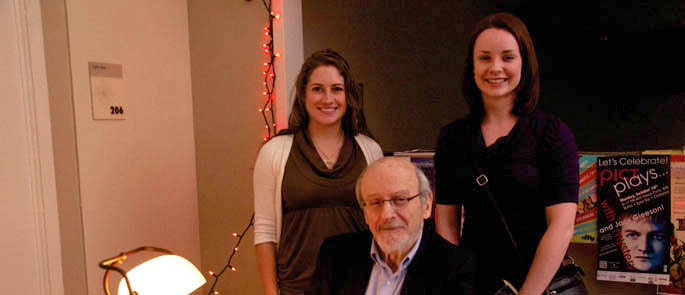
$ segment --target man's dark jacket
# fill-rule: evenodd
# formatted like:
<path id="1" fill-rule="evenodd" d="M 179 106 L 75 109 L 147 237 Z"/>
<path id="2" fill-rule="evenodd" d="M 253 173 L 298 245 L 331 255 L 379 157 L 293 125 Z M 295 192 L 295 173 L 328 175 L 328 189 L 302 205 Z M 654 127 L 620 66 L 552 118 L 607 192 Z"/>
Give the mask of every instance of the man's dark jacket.
<path id="1" fill-rule="evenodd" d="M 475 294 L 475 265 L 474 256 L 468 252 L 450 243 L 435 233 L 433 229 L 424 227 L 422 238 L 418 249 L 410 264 L 402 287 L 401 294 L 413 295 L 430 294 L 461 294 L 468 295 Z M 352 294 L 357 295 L 364 294 L 369 280 L 374 262 L 370 256 L 370 249 L 372 241 L 372 234 L 367 231 L 328 237 L 323 243 L 320 251 L 314 285 L 316 294 Z"/>

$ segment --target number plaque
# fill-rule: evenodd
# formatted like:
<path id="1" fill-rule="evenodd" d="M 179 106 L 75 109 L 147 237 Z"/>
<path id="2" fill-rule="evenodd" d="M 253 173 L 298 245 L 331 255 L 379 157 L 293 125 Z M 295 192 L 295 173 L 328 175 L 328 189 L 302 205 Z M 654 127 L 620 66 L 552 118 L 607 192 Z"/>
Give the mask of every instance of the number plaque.
<path id="1" fill-rule="evenodd" d="M 103 119 L 108 120 L 113 120 L 125 119 L 126 115 L 126 108 L 123 83 L 123 72 L 121 64 L 114 64 L 93 62 L 89 62 L 89 67 L 92 105 L 93 113 L 93 119 L 99 120 Z"/>

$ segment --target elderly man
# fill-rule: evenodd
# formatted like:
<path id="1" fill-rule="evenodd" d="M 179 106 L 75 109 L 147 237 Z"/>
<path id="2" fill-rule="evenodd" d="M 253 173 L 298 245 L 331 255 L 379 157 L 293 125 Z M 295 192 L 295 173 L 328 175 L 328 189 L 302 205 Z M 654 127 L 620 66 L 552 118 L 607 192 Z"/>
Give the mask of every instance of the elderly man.
<path id="1" fill-rule="evenodd" d="M 368 166 L 361 174 L 356 185 L 356 194 L 370 231 L 336 236 L 325 240 L 320 251 L 317 270 L 317 294 L 474 294 L 475 266 L 472 256 L 442 238 L 432 230 L 424 229 L 424 219 L 430 218 L 433 198 L 429 183 L 422 171 L 409 162 L 398 158 L 386 157 Z"/>

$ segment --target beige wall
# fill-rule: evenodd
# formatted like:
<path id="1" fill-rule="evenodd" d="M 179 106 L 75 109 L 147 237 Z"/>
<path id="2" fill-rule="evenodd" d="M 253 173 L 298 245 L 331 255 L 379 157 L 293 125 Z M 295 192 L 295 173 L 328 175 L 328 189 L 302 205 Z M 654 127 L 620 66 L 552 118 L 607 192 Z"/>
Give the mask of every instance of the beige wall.
<path id="1" fill-rule="evenodd" d="M 187 257 L 204 271 L 223 267 L 236 241 L 229 233 L 245 228 L 252 211 L 252 167 L 264 133 L 263 122 L 257 110 L 263 105 L 261 64 L 267 59 L 259 47 L 265 39 L 261 30 L 267 23 L 265 7 L 259 2 L 194 1 L 118 2 L 70 0 L 51 1 L 40 0 L 46 53 L 47 82 L 50 104 L 43 117 L 50 118 L 55 160 L 57 205 L 46 217 L 59 215 L 59 225 L 64 269 L 50 274 L 63 277 L 65 294 L 102 294 L 102 270 L 96 266 L 100 260 L 141 245 L 151 245 L 164 247 Z M 88 61 L 123 64 L 127 119 L 122 121 L 100 121 L 92 119 L 88 71 Z M 300 1 L 291 1 L 285 9 L 279 1 L 274 1 L 274 8 L 292 16 L 292 21 L 276 24 L 277 34 L 282 35 L 275 45 L 288 62 L 279 66 L 278 96 L 276 103 L 279 127 L 285 126 L 286 86 L 292 84 L 302 60 Z M 253 235 L 250 231 L 233 263 L 240 271 L 226 273 L 218 287 L 222 293 L 254 294 L 261 291 L 254 261 Z M 52 293 L 62 294 L 61 282 L 57 282 Z M 194 90 L 190 87 L 191 59 Z M 19 145 L 8 145 L 19 150 L 24 149 Z M 39 214 L 30 218 L 45 218 Z"/>
<path id="2" fill-rule="evenodd" d="M 262 30 L 268 23 L 267 11 L 262 2 L 208 0 L 210 1 L 189 1 L 191 62 L 192 72 L 196 145 L 202 250 L 202 259 L 206 269 L 219 270 L 224 266 L 237 240 L 229 235 L 233 232 L 242 231 L 248 223 L 253 209 L 252 180 L 252 169 L 265 132 L 263 119 L 257 109 L 262 108 L 265 101 L 263 94 L 263 64 L 268 59 L 261 46 L 267 39 Z M 271 9 L 283 17 L 274 22 L 274 49 L 282 56 L 276 60 L 276 83 L 274 109 L 279 130 L 285 127 L 293 86 L 303 60 L 301 0 L 273 0 Z M 258 294 L 262 290 L 256 267 L 253 243 L 253 231 L 249 230 L 231 264 L 239 269 L 238 273 L 229 272 L 222 276 L 217 289 L 223 293 Z"/>
<path id="3" fill-rule="evenodd" d="M 64 1 L 41 0 L 41 6 L 46 54 L 46 68 L 48 83 L 48 94 L 50 98 L 50 115 L 52 124 L 53 146 L 55 165 L 56 189 L 58 200 L 59 223 L 62 260 L 64 290 L 65 294 L 79 295 L 87 294 L 86 270 L 80 201 L 79 182 L 74 115 L 74 108 L 71 87 L 71 75 L 67 29 L 66 9 Z"/>
<path id="4" fill-rule="evenodd" d="M 62 235 L 62 244 L 78 244 L 78 214 L 80 208 L 83 246 L 82 257 L 78 264 L 85 262 L 88 294 L 102 294 L 102 270 L 97 266 L 99 261 L 139 246 L 148 245 L 166 248 L 188 258 L 200 267 L 200 253 L 192 115 L 188 34 L 187 2 L 183 0 L 165 1 L 105 1 L 65 0 L 69 53 L 63 53 L 52 66 L 63 69 L 66 76 L 71 72 L 71 85 L 73 92 L 73 131 L 69 131 L 69 106 L 54 107 L 53 120 L 62 128 L 57 142 L 66 149 L 57 156 L 68 163 L 56 167 L 59 172 L 78 173 L 78 178 L 66 176 L 59 183 L 62 187 L 60 199 L 61 226 L 69 230 Z M 118 121 L 92 120 L 88 61 L 122 64 L 127 117 Z M 69 89 L 61 81 L 51 74 L 52 94 L 58 100 L 57 94 L 69 96 Z M 82 285 L 82 275 L 65 275 L 66 287 Z M 48 51 L 64 49 L 63 39 L 48 43 Z M 65 55 L 70 57 L 70 68 L 65 69 L 59 63 L 64 61 Z M 75 161 L 72 149 L 76 149 L 77 169 L 69 166 Z M 52 14 L 59 10 L 59 5 L 52 3 Z M 70 149 L 68 141 L 75 138 L 75 146 Z M 69 255 L 78 258 L 78 249 Z"/>
<path id="5" fill-rule="evenodd" d="M 47 91 L 42 28 L 39 1 L 31 0 L 0 1 L 0 40 L 4 40 L 0 49 L 0 129 L 0 206 L 3 210 L 0 216 L 0 250 L 0 260 L 4 264 L 0 283 L 3 294 L 22 294 L 59 295 L 63 293 L 56 192 L 49 111 L 49 100 Z"/>
<path id="6" fill-rule="evenodd" d="M 267 23 L 266 12 L 261 1 L 238 1 L 208 0 L 203 1 L 189 1 L 189 20 L 195 133 L 202 256 L 205 270 L 219 271 L 225 264 L 237 240 L 231 236 L 232 232 L 242 231 L 249 221 L 253 209 L 252 186 L 252 168 L 264 134 L 263 119 L 257 111 L 265 101 L 261 94 L 263 85 L 262 65 L 267 57 L 260 47 L 264 40 L 263 29 Z M 222 276 L 217 288 L 222 294 L 257 294 L 261 291 L 255 263 L 252 230 L 242 242 L 239 253 L 231 261 L 239 272 L 229 271 Z"/>

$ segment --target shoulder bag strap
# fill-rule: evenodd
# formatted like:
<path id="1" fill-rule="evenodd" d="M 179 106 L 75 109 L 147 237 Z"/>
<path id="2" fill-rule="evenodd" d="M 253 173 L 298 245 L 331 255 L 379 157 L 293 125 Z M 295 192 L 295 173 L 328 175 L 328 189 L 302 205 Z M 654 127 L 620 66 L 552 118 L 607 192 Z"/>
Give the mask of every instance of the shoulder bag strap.
<path id="1" fill-rule="evenodd" d="M 511 232 L 503 214 L 497 205 L 497 203 L 493 196 L 488 184 L 489 180 L 486 174 L 479 168 L 477 160 L 477 140 L 476 136 L 477 132 L 474 132 L 474 126 L 470 126 L 474 123 L 470 119 L 466 121 L 465 130 L 469 140 L 470 148 L 469 147 L 471 161 L 473 166 L 474 180 L 475 180 L 476 188 L 482 195 L 486 195 L 490 202 L 490 204 L 496 212 L 509 238 L 516 253 L 520 256 L 518 245 Z"/>
<path id="2" fill-rule="evenodd" d="M 477 188 L 482 194 L 487 196 L 489 200 L 491 205 L 498 215 L 516 253 L 520 255 L 518 245 L 511 232 L 505 218 L 503 214 L 497 205 L 497 203 L 493 196 L 491 192 L 488 184 L 489 180 L 486 174 L 481 171 L 477 164 L 476 158 L 472 155 L 473 168 L 474 168 L 475 181 Z"/>

